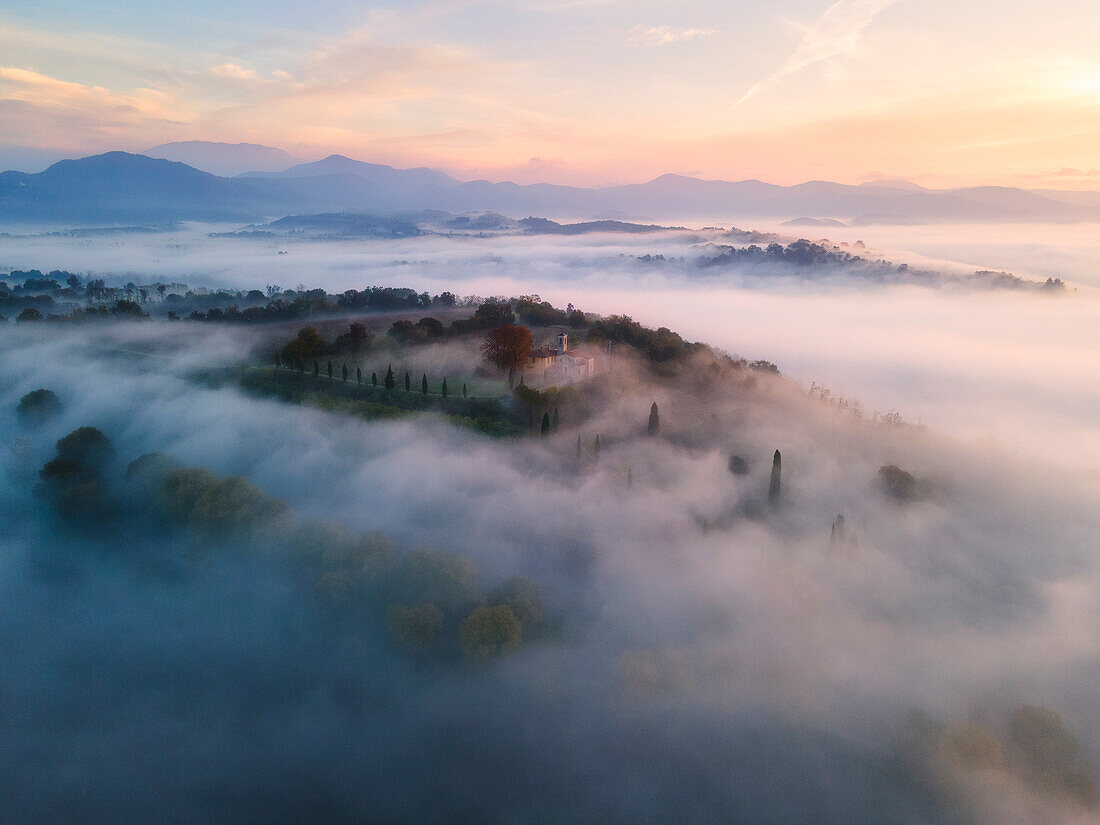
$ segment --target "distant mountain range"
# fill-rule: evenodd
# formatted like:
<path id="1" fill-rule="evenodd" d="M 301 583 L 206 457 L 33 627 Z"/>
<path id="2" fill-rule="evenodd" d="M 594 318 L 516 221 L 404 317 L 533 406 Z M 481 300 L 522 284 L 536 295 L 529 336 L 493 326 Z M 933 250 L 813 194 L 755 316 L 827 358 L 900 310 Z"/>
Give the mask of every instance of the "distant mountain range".
<path id="1" fill-rule="evenodd" d="M 158 145 L 141 153 L 149 157 L 182 162 L 197 169 L 221 176 L 230 177 L 243 173 L 257 171 L 279 172 L 300 161 L 281 149 L 257 144 L 243 143 L 234 144 L 203 141 L 181 141 Z"/>
<path id="2" fill-rule="evenodd" d="M 0 221 L 84 224 L 111 222 L 162 222 L 176 220 L 256 222 L 291 215 L 349 210 L 384 211 L 437 209 L 454 214 L 487 212 L 580 220 L 606 215 L 644 216 L 648 219 L 724 221 L 752 219 L 795 220 L 809 227 L 839 218 L 851 224 L 943 222 L 1061 222 L 1100 220 L 1100 192 L 1091 192 L 982 187 L 932 191 L 906 181 L 877 181 L 856 186 L 819 181 L 784 187 L 753 180 L 734 182 L 703 180 L 669 173 L 646 183 L 596 188 L 480 181 L 462 182 L 432 168 L 402 169 L 335 156 L 274 171 L 255 170 L 233 177 L 215 175 L 183 162 L 121 152 L 111 152 L 75 160 L 59 161 L 40 173 L 0 172 Z M 277 161 L 267 148 L 244 144 L 212 152 L 218 158 Z M 211 154 L 210 145 L 170 144 L 157 148 L 167 155 Z"/>

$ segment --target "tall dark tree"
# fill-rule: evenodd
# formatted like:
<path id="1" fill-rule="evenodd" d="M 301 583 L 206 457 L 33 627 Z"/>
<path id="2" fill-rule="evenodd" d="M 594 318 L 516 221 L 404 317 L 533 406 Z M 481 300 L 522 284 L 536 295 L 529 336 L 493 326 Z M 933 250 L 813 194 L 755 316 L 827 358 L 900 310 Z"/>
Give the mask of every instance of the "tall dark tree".
<path id="1" fill-rule="evenodd" d="M 557 431 L 559 424 L 559 411 L 556 405 L 553 410 L 553 416 L 551 425 L 553 430 Z"/>
<path id="2" fill-rule="evenodd" d="M 647 435 L 654 436 L 659 433 L 659 417 L 657 403 L 653 401 L 650 411 L 647 429 Z"/>
<path id="3" fill-rule="evenodd" d="M 405 371 L 404 382 L 404 387 L 406 392 L 411 391 L 411 382 L 410 373 L 407 371 Z"/>
<path id="4" fill-rule="evenodd" d="M 464 399 L 468 397 L 467 385 L 466 385 L 465 381 L 462 386 L 462 396 Z"/>
<path id="5" fill-rule="evenodd" d="M 428 384 L 426 376 L 426 373 L 422 374 L 422 380 L 421 389 L 423 395 L 427 395 L 428 391 Z"/>
<path id="6" fill-rule="evenodd" d="M 582 456 L 582 445 L 581 436 L 579 433 L 577 437 L 576 448 L 576 458 L 579 460 Z"/>
<path id="7" fill-rule="evenodd" d="M 371 383 L 372 387 L 377 387 L 378 383 L 378 378 L 376 372 L 372 371 L 371 376 Z"/>
<path id="8" fill-rule="evenodd" d="M 446 378 L 444 378 L 442 383 L 441 390 L 441 394 L 444 399 L 448 396 L 448 388 Z"/>
<path id="9" fill-rule="evenodd" d="M 387 371 L 384 380 L 384 386 L 386 390 L 391 390 L 395 388 L 396 382 L 394 374 L 392 369 L 392 365 L 388 365 Z"/>
<path id="10" fill-rule="evenodd" d="M 330 359 L 327 363 L 327 374 L 329 379 L 332 379 L 333 375 L 333 365 Z"/>
<path id="11" fill-rule="evenodd" d="M 342 366 L 342 381 L 348 381 L 348 368 L 345 362 Z"/>
<path id="12" fill-rule="evenodd" d="M 594 458 L 597 463 L 600 457 L 601 448 L 601 444 L 599 435 L 597 434 L 595 438 L 594 445 Z"/>
<path id="13" fill-rule="evenodd" d="M 319 377 L 319 363 L 315 361 L 314 360 L 313 369 L 313 373 L 315 377 Z"/>
<path id="14" fill-rule="evenodd" d="M 545 437 L 549 434 L 551 423 L 549 412 L 544 412 L 541 424 L 541 436 Z"/>
<path id="15" fill-rule="evenodd" d="M 362 371 L 360 366 L 357 366 L 356 371 L 356 377 L 357 383 L 362 384 Z"/>
<path id="16" fill-rule="evenodd" d="M 781 455 L 779 449 L 774 452 L 768 496 L 769 502 L 775 503 L 779 500 L 781 489 Z"/>

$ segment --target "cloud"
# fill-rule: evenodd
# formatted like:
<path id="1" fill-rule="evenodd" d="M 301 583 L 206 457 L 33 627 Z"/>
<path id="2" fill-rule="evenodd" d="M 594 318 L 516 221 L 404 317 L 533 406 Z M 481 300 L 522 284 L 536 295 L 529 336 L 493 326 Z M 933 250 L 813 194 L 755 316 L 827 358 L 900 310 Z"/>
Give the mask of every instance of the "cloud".
<path id="1" fill-rule="evenodd" d="M 811 65 L 830 58 L 849 53 L 854 49 L 862 33 L 882 10 L 894 4 L 898 0 L 839 0 L 831 6 L 810 26 L 804 29 L 803 36 L 793 55 L 786 62 L 767 77 L 753 85 L 732 108 L 736 108 L 760 93 L 775 86 L 784 80 Z"/>
<path id="2" fill-rule="evenodd" d="M 87 145 L 92 140 L 115 143 L 132 141 L 135 135 L 153 135 L 176 126 L 191 116 L 187 106 L 172 95 L 155 89 L 140 88 L 125 92 L 63 80 L 26 69 L 0 66 L 0 108 L 4 113 L 6 141 L 32 146 L 65 149 Z"/>
<path id="3" fill-rule="evenodd" d="M 658 46 L 678 42 L 683 42 L 716 34 L 720 30 L 714 29 L 686 28 L 677 30 L 665 25 L 646 27 L 636 25 L 630 29 L 631 37 L 631 42 L 649 46 Z"/>
<path id="4" fill-rule="evenodd" d="M 237 80 L 256 80 L 260 76 L 253 70 L 244 68 L 239 65 L 227 62 L 213 67 L 210 72 L 222 78 Z"/>

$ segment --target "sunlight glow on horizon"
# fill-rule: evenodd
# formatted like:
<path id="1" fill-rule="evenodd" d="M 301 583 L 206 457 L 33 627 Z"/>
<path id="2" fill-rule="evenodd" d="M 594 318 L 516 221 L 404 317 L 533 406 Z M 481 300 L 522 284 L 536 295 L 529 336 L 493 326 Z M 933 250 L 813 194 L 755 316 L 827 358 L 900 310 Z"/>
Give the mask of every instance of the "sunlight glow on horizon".
<path id="1" fill-rule="evenodd" d="M 976 0 L 960 9 L 945 0 L 788 0 L 778 3 L 751 2 L 736 10 L 710 0 L 665 4 L 585 0 L 504 4 L 483 0 L 436 0 L 393 9 L 321 3 L 312 17 L 277 2 L 268 17 L 247 5 L 224 10 L 204 2 L 192 17 L 170 4 L 99 12 L 58 3 L 15 3 L 0 21 L 0 160 L 81 155 L 116 149 L 139 152 L 171 140 L 205 140 L 277 146 L 306 161 L 337 153 L 375 162 L 443 168 L 459 178 L 595 185 L 643 181 L 668 172 L 718 179 L 760 179 L 787 184 L 822 178 L 854 184 L 875 177 L 903 177 L 933 187 L 991 184 L 1100 190 L 1100 75 L 1088 33 L 1100 27 L 1100 10 L 1080 0 L 1055 0 L 1038 20 L 1022 0 Z"/>

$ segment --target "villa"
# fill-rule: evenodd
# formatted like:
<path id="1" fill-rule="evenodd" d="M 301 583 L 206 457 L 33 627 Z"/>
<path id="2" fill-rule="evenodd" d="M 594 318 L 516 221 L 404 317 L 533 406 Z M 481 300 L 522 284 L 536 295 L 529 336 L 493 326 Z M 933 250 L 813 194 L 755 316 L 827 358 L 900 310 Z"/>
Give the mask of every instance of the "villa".
<path id="1" fill-rule="evenodd" d="M 593 354 L 579 350 L 569 350 L 568 333 L 563 331 L 559 333 L 556 349 L 548 343 L 530 353 L 525 369 L 535 373 L 541 372 L 544 379 L 556 379 L 577 380 L 589 377 L 596 370 L 596 360 Z"/>

